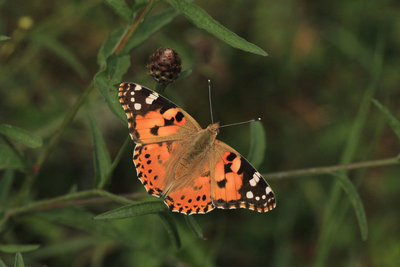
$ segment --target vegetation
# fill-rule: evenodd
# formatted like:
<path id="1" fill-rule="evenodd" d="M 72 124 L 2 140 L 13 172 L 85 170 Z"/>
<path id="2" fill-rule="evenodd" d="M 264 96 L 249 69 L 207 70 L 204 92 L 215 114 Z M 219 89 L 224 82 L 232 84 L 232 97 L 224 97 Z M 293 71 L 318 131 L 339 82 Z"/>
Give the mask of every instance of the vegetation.
<path id="1" fill-rule="evenodd" d="M 399 197 L 400 147 L 399 71 L 400 63 L 400 6 L 394 1 L 336 1 L 332 2 L 266 1 L 225 1 L 153 0 L 129 0 L 43 1 L 0 1 L 0 266 L 252 266 L 393 266 L 400 261 Z M 223 128 L 219 137 L 245 155 L 268 180 L 277 197 L 277 207 L 273 211 L 262 214 L 246 210 L 215 210 L 205 215 L 188 216 L 171 213 L 161 201 L 147 194 L 138 180 L 132 161 L 133 143 L 128 136 L 126 117 L 117 98 L 118 83 L 132 81 L 154 88 L 159 88 L 145 70 L 148 58 L 159 47 L 173 47 L 182 58 L 183 70 L 181 78 L 166 88 L 164 94 L 185 109 L 205 127 L 210 123 L 207 80 L 211 78 L 214 118 L 224 124 L 261 117 L 263 121 L 244 126 Z"/>

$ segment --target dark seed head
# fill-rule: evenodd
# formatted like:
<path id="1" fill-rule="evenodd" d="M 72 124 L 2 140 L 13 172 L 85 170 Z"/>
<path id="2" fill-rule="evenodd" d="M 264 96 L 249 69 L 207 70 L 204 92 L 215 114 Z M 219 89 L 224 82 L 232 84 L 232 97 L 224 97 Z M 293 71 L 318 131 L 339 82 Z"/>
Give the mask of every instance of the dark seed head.
<path id="1" fill-rule="evenodd" d="M 146 67 L 148 71 L 148 74 L 152 76 L 154 80 L 161 84 L 166 85 L 175 81 L 179 77 L 181 70 L 181 60 L 177 52 L 170 48 L 159 48 L 149 57 L 149 62 Z"/>

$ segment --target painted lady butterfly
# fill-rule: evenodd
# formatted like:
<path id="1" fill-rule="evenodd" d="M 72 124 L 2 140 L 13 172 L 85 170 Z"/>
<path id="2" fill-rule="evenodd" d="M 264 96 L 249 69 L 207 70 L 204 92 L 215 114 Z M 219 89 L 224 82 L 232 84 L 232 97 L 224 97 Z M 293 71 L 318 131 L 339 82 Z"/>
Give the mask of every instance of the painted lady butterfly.
<path id="1" fill-rule="evenodd" d="M 152 90 L 133 83 L 121 83 L 119 90 L 119 100 L 125 110 L 128 120 L 130 136 L 136 144 L 133 160 L 137 170 L 137 176 L 144 186 L 148 193 L 158 197 L 162 197 L 171 210 L 189 215 L 209 212 L 216 207 L 224 209 L 245 208 L 265 212 L 275 208 L 276 204 L 274 193 L 264 179 L 245 158 L 228 145 L 216 139 L 219 129 L 219 124 L 211 124 L 205 130 L 186 112 L 167 99 Z"/>

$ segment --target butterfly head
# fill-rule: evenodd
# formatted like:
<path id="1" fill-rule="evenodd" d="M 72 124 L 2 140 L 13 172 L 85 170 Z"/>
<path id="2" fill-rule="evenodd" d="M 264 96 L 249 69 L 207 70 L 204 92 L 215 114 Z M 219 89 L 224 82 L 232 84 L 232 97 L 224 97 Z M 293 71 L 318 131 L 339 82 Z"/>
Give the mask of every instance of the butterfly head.
<path id="1" fill-rule="evenodd" d="M 220 129 L 219 123 L 212 123 L 214 124 L 210 124 L 207 128 L 207 129 L 212 135 L 216 136 L 219 132 L 219 127 Z"/>

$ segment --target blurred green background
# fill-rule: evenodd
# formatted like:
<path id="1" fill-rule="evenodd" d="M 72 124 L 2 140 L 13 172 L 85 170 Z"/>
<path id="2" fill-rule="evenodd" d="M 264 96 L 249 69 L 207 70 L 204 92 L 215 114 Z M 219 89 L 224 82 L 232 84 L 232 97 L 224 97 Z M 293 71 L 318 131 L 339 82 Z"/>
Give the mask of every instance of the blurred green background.
<path id="1" fill-rule="evenodd" d="M 184 70 L 192 68 L 192 74 L 170 86 L 165 93 L 206 127 L 210 122 L 208 103 L 207 79 L 211 79 L 215 119 L 225 124 L 260 117 L 266 131 L 267 143 L 265 157 L 258 171 L 265 173 L 392 157 L 399 153 L 399 141 L 382 114 L 369 100 L 375 98 L 388 108 L 395 117 L 400 118 L 400 2 L 375 0 L 337 1 L 264 1 L 194 1 L 226 27 L 269 53 L 267 58 L 235 49 L 195 26 L 180 15 L 131 53 L 131 66 L 123 81 L 132 81 L 154 88 L 156 83 L 146 74 L 145 66 L 150 55 L 159 47 L 172 47 L 181 55 Z M 217 211 L 195 217 L 204 234 L 204 240 L 198 238 L 184 221 L 184 215 L 174 214 L 182 242 L 181 249 L 173 247 L 159 217 L 152 215 L 113 221 L 92 221 L 94 215 L 118 206 L 110 204 L 82 203 L 73 208 L 61 208 L 30 214 L 12 219 L 12 226 L 0 234 L 0 244 L 40 244 L 41 248 L 23 254 L 26 266 L 331 266 L 396 266 L 400 261 L 400 193 L 400 166 L 352 170 L 348 175 L 357 188 L 366 212 L 369 230 L 368 240 L 362 241 L 354 210 L 349 206 L 347 196 L 335 187 L 334 178 L 328 175 L 308 176 L 281 180 L 267 179 L 277 196 L 277 208 L 265 215 L 245 210 Z M 113 30 L 126 24 L 110 7 L 100 0 L 48 1 L 1 0 L 0 5 L 0 34 L 12 38 L 0 43 L 0 122 L 19 126 L 47 140 L 58 128 L 67 111 L 89 84 L 98 70 L 97 55 L 102 43 Z M 71 191 L 91 188 L 94 180 L 92 138 L 86 113 L 90 109 L 101 129 L 111 156 L 115 156 L 128 134 L 127 128 L 108 108 L 96 89 L 90 96 L 88 105 L 80 110 L 72 125 L 67 129 L 33 186 L 32 196 L 35 200 L 54 197 Z M 145 191 L 137 179 L 131 157 L 133 146 L 132 141 L 106 189 L 116 195 Z M 248 125 L 223 129 L 219 137 L 244 155 L 248 153 L 250 141 Z M 11 190 L 15 193 L 21 187 L 24 175 L 16 171 Z M 9 266 L 13 265 L 14 255 L 0 252 L 0 258 Z M 169 6 L 161 2 L 155 5 L 149 16 L 163 11 Z M 39 152 L 33 149 L 23 149 L 25 154 L 35 158 Z M 360 125 L 359 134 L 350 135 L 355 125 Z M 337 196 L 337 204 L 332 208 L 333 195 Z M 135 1 L 125 1 L 132 6 Z"/>

